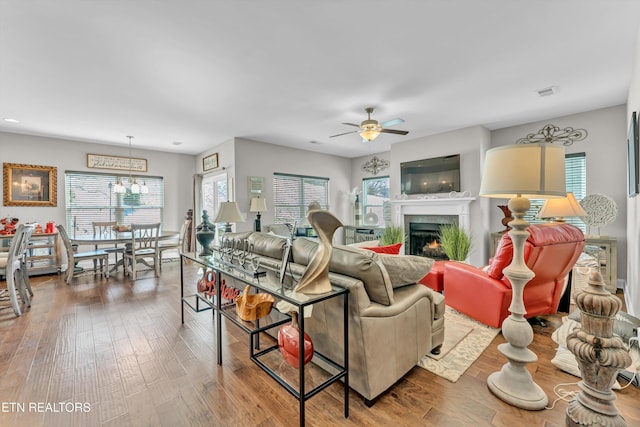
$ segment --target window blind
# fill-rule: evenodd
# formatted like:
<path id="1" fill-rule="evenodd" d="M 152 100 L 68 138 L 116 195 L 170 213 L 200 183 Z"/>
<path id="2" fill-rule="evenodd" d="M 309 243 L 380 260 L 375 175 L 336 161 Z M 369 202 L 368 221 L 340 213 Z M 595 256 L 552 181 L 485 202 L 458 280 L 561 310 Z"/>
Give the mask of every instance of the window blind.
<path id="1" fill-rule="evenodd" d="M 319 203 L 323 209 L 328 209 L 328 186 L 329 178 L 285 174 L 275 173 L 273 178 L 274 190 L 274 221 L 277 223 L 299 223 L 306 215 L 308 204 L 315 201 Z"/>
<path id="2" fill-rule="evenodd" d="M 123 175 L 69 171 L 65 171 L 66 212 L 66 226 L 70 236 L 87 236 L 93 234 L 92 222 L 115 221 L 121 225 L 129 225 L 133 223 L 149 223 L 162 222 L 164 202 L 164 183 L 162 177 L 134 176 L 140 184 L 144 183 L 150 192 L 143 194 L 131 194 L 130 189 L 129 175 Z M 119 178 L 128 190 L 123 194 L 117 194 L 113 192 L 113 187 Z"/>
<path id="3" fill-rule="evenodd" d="M 585 197 L 586 193 L 586 154 L 583 152 L 579 153 L 565 154 L 565 163 L 566 185 L 567 192 L 572 192 L 578 201 Z M 544 203 L 544 199 L 530 199 L 531 207 L 525 216 L 525 220 L 531 223 L 541 223 L 546 222 L 546 220 L 535 217 Z M 572 218 L 566 218 L 565 221 L 579 228 L 586 233 L 586 227 L 583 221 L 579 218 L 574 217 Z"/>

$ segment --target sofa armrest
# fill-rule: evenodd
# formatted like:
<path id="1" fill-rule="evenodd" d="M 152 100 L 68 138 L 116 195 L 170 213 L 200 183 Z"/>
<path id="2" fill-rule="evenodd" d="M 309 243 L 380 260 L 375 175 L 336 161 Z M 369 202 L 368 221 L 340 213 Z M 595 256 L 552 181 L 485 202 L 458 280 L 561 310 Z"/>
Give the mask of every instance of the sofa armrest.
<path id="1" fill-rule="evenodd" d="M 374 303 L 359 312 L 362 317 L 389 317 L 396 316 L 404 312 L 410 307 L 414 305 L 417 301 L 423 298 L 428 300 L 431 307 L 431 313 L 433 313 L 433 321 L 444 317 L 445 307 L 444 298 L 442 294 L 437 293 L 420 284 L 415 284 L 401 287 L 395 289 L 395 303 L 389 306 Z"/>

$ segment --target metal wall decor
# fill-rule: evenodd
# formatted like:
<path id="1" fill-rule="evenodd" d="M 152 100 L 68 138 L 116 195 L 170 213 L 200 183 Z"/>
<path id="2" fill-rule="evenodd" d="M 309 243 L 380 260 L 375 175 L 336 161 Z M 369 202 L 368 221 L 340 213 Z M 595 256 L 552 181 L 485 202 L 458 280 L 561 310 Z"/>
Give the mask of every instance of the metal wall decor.
<path id="1" fill-rule="evenodd" d="M 386 160 L 378 158 L 376 155 L 362 165 L 361 169 L 374 175 L 377 175 L 381 171 L 388 168 L 390 166 L 390 162 Z"/>
<path id="2" fill-rule="evenodd" d="M 535 134 L 533 133 L 529 134 L 525 137 L 517 140 L 515 144 L 538 143 L 550 143 L 559 142 L 566 146 L 570 146 L 576 141 L 584 140 L 588 134 L 585 129 L 575 129 L 571 127 L 567 127 L 563 129 L 555 125 L 547 124 Z"/>

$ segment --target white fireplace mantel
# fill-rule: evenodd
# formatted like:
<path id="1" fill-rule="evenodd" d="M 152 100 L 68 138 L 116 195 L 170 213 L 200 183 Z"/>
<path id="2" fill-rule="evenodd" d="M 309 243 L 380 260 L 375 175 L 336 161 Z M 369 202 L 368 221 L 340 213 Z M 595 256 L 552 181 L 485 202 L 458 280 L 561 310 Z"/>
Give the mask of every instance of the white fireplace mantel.
<path id="1" fill-rule="evenodd" d="M 458 224 L 464 229 L 470 231 L 470 204 L 477 199 L 474 197 L 461 197 L 459 198 L 435 198 L 413 199 L 403 199 L 390 201 L 394 210 L 394 223 L 404 229 L 405 227 L 405 215 L 453 215 L 458 216 Z"/>

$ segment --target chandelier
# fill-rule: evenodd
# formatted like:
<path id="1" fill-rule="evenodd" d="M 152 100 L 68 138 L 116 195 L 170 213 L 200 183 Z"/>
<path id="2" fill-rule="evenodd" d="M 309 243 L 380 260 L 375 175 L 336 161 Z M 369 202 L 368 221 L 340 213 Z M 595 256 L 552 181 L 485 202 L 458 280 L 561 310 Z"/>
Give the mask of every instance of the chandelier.
<path id="1" fill-rule="evenodd" d="M 132 194 L 147 194 L 149 190 L 144 181 L 142 185 L 138 184 L 136 179 L 132 177 L 132 157 L 131 152 L 132 142 L 133 136 L 126 136 L 129 140 L 129 177 L 130 189 L 129 189 Z M 114 193 L 118 194 L 122 194 L 126 193 L 126 188 L 122 181 L 122 179 L 118 176 L 116 183 L 113 187 Z"/>

